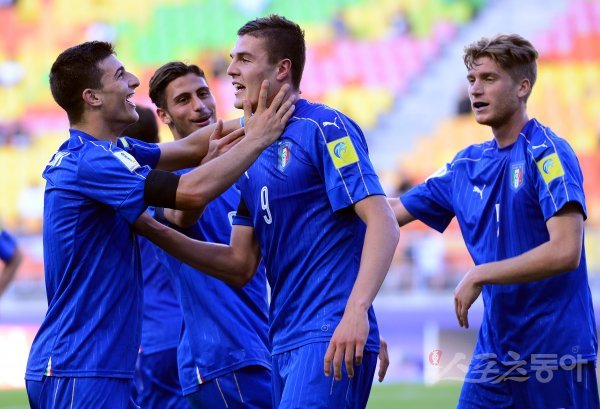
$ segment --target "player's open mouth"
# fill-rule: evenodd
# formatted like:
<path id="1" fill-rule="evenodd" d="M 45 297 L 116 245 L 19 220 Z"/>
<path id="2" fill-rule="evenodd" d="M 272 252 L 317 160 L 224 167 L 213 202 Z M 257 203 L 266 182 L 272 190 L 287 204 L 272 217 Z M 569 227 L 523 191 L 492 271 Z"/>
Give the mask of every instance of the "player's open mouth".
<path id="1" fill-rule="evenodd" d="M 135 103 L 134 103 L 130 100 L 134 95 L 134 93 L 130 93 L 132 94 L 127 95 L 126 100 L 127 104 L 128 104 L 135 108 L 136 107 Z"/>
<path id="2" fill-rule="evenodd" d="M 479 110 L 480 109 L 488 106 L 489 104 L 490 103 L 480 102 L 476 102 L 472 104 L 472 105 L 475 110 Z"/>
<path id="3" fill-rule="evenodd" d="M 233 85 L 236 92 L 236 94 L 246 89 L 246 87 L 238 83 L 235 83 L 234 81 Z"/>

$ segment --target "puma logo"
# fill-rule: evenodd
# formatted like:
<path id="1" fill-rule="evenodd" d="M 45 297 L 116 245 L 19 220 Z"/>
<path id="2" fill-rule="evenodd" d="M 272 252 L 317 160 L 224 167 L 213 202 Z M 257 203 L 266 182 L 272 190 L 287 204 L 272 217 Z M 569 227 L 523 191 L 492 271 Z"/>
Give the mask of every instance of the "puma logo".
<path id="1" fill-rule="evenodd" d="M 481 201 L 483 198 L 483 192 L 486 186 L 485 184 L 482 188 L 478 188 L 480 187 L 474 185 L 473 188 L 473 192 L 478 193 L 480 196 Z"/>
<path id="2" fill-rule="evenodd" d="M 331 126 L 335 126 L 338 129 L 340 129 L 336 122 L 338 118 L 336 118 L 335 117 L 334 122 L 329 122 L 325 121 L 322 123 L 323 127 Z"/>

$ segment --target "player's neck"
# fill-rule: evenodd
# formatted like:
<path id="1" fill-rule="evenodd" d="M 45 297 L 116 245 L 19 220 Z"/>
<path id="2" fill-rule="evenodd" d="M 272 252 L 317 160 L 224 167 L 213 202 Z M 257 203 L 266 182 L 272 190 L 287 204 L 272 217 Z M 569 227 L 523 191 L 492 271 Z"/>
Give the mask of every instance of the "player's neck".
<path id="1" fill-rule="evenodd" d="M 176 130 L 174 126 L 170 125 L 169 124 L 169 128 L 174 141 L 177 141 L 183 139 L 183 138 L 188 135 L 182 135 Z"/>
<path id="2" fill-rule="evenodd" d="M 500 149 L 511 145 L 516 141 L 521 131 L 529 119 L 527 115 L 526 111 L 519 111 L 508 120 L 501 125 L 492 127 L 492 131 L 497 144 Z"/>
<path id="3" fill-rule="evenodd" d="M 288 98 L 295 94 L 296 97 L 296 103 L 301 97 L 301 91 L 293 88 L 293 86 L 291 82 L 288 82 L 288 83 L 292 89 L 289 91 L 287 96 Z M 272 91 L 270 91 L 272 94 L 267 101 L 267 107 L 270 107 L 277 94 L 281 88 L 285 83 L 283 83 L 280 87 Z M 255 114 L 256 112 L 257 107 L 253 105 L 252 110 L 252 114 Z"/>

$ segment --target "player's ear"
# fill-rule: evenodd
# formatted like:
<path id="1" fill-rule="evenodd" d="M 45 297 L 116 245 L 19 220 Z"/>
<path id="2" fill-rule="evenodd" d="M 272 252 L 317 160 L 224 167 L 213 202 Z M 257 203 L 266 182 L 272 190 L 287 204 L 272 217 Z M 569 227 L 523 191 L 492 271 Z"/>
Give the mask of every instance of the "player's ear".
<path id="1" fill-rule="evenodd" d="M 167 125 L 171 125 L 172 121 L 172 119 L 169 113 L 165 110 L 161 108 L 157 108 L 156 112 L 161 122 Z"/>
<path id="2" fill-rule="evenodd" d="M 519 83 L 518 96 L 520 98 L 524 98 L 531 93 L 531 84 L 530 80 L 525 78 L 526 79 L 521 80 L 520 85 Z"/>
<path id="3" fill-rule="evenodd" d="M 277 80 L 282 81 L 286 79 L 291 76 L 292 72 L 292 63 L 290 59 L 283 59 L 278 63 L 277 70 Z"/>
<path id="4" fill-rule="evenodd" d="M 100 95 L 96 90 L 88 88 L 85 88 L 82 93 L 82 97 L 85 103 L 93 107 L 98 107 L 102 105 L 102 100 Z"/>

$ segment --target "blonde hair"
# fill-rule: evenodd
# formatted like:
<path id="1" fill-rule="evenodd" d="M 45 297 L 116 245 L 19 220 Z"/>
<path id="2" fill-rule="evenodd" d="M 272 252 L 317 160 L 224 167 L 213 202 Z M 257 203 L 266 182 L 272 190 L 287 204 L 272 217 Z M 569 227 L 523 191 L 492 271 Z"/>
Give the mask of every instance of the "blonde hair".
<path id="1" fill-rule="evenodd" d="M 482 57 L 488 57 L 504 70 L 517 82 L 525 79 L 529 79 L 532 89 L 537 77 L 537 63 L 538 53 L 534 46 L 527 40 L 518 34 L 500 34 L 491 38 L 483 37 L 479 40 L 468 45 L 464 49 L 464 54 L 463 58 L 465 66 L 470 70 L 477 65 L 475 61 Z"/>

